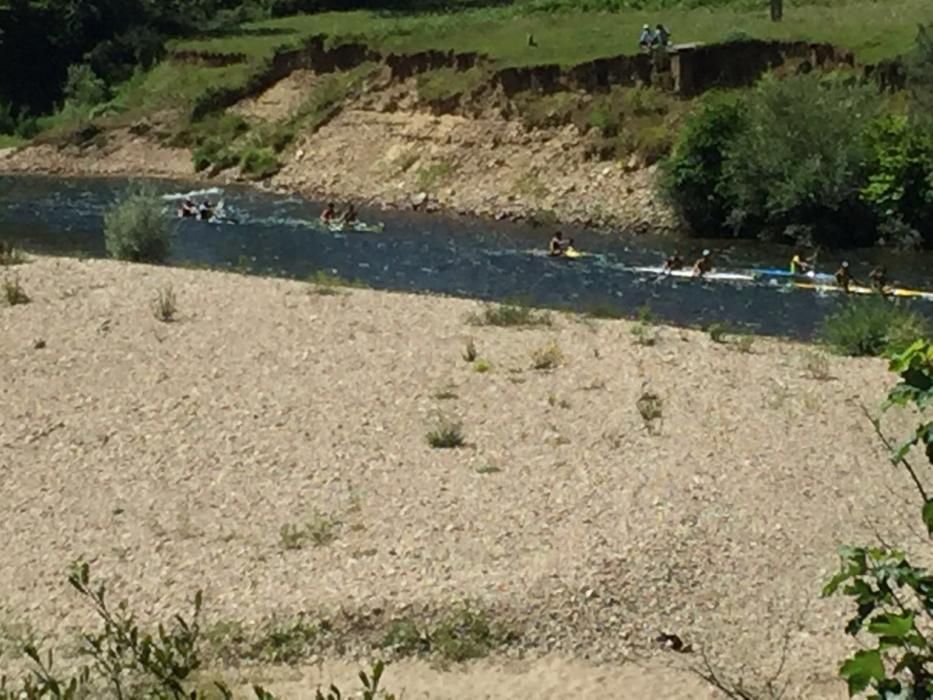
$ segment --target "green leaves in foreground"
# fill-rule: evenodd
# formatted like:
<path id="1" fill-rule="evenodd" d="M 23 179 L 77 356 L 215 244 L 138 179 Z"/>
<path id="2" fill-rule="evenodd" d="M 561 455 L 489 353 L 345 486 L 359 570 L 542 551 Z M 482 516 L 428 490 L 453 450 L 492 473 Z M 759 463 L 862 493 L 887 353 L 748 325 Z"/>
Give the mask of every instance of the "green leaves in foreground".
<path id="1" fill-rule="evenodd" d="M 870 646 L 854 653 L 841 665 L 840 674 L 847 682 L 850 697 L 872 691 L 870 697 L 882 700 L 933 699 L 933 645 L 927 635 L 928 621 L 933 615 L 933 576 L 926 569 L 912 565 L 903 552 L 886 547 L 871 548 L 844 546 L 839 549 L 841 569 L 826 585 L 822 593 L 826 596 L 840 592 L 853 599 L 857 609 L 845 627 L 849 635 L 871 638 Z M 917 340 L 901 352 L 891 354 L 889 368 L 900 376 L 901 381 L 891 390 L 883 408 L 912 407 L 922 415 L 933 402 L 933 344 L 927 340 Z M 923 501 L 921 516 L 929 534 L 933 537 L 933 500 L 908 458 L 915 447 L 923 448 L 928 461 L 933 465 L 933 422 L 921 422 L 918 428 L 898 445 L 890 445 L 882 433 L 879 419 L 870 419 L 889 449 L 892 462 L 903 467 L 909 474 Z M 924 625 L 917 625 L 917 619 L 924 619 Z"/>

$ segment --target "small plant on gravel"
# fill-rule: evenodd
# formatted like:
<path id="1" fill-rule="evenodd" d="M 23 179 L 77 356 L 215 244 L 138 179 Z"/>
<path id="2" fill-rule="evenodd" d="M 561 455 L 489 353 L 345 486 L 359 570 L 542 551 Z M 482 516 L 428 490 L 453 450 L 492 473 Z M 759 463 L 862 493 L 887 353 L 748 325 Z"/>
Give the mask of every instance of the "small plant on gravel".
<path id="1" fill-rule="evenodd" d="M 151 188 L 144 186 L 130 188 L 122 200 L 114 204 L 104 215 L 104 232 L 107 252 L 114 258 L 133 262 L 162 263 L 168 258 L 171 247 L 171 234 L 168 227 L 160 198 Z"/>
<path id="2" fill-rule="evenodd" d="M 273 620 L 266 624 L 256 638 L 251 641 L 241 658 L 262 663 L 283 664 L 292 664 L 312 656 L 320 634 L 320 625 L 309 620 L 303 614 L 299 614 L 291 620 Z"/>
<path id="3" fill-rule="evenodd" d="M 468 322 L 474 325 L 483 325 L 503 327 L 515 327 L 548 326 L 552 323 L 551 315 L 547 312 L 539 312 L 529 307 L 514 303 L 506 303 L 497 305 L 486 305 L 481 313 L 468 316 Z"/>
<path id="4" fill-rule="evenodd" d="M 429 636 L 419 628 L 414 620 L 407 618 L 401 618 L 391 622 L 382 641 L 382 647 L 391 649 L 396 653 L 403 656 L 417 655 L 429 652 L 431 646 Z"/>
<path id="5" fill-rule="evenodd" d="M 22 264 L 26 263 L 26 255 L 19 249 L 6 242 L 0 242 L 0 266 L 10 266 Z"/>
<path id="6" fill-rule="evenodd" d="M 656 344 L 660 334 L 648 323 L 644 322 L 640 322 L 631 328 L 631 333 L 636 344 L 641 346 L 650 347 Z"/>
<path id="7" fill-rule="evenodd" d="M 449 661 L 459 662 L 486 657 L 495 647 L 499 640 L 487 615 L 482 612 L 471 609 L 467 604 L 453 611 L 437 625 L 430 635 L 432 647 L 440 656 Z"/>
<path id="8" fill-rule="evenodd" d="M 733 342 L 733 347 L 738 351 L 747 354 L 752 354 L 755 340 L 754 336 L 746 333 L 736 336 Z"/>
<path id="9" fill-rule="evenodd" d="M 534 350 L 531 354 L 533 370 L 548 370 L 555 369 L 563 363 L 564 357 L 560 347 L 555 343 L 551 343 L 543 347 Z"/>
<path id="10" fill-rule="evenodd" d="M 488 464 L 477 467 L 475 470 L 476 473 L 482 475 L 486 475 L 499 473 L 503 470 L 501 468 L 492 464 Z"/>
<path id="11" fill-rule="evenodd" d="M 727 335 L 731 332 L 727 324 L 717 322 L 709 325 L 707 331 L 712 341 L 716 343 L 727 343 Z"/>
<path id="12" fill-rule="evenodd" d="M 171 285 L 168 285 L 158 291 L 157 296 L 153 303 L 153 313 L 156 319 L 165 323 L 169 323 L 175 320 L 177 310 L 176 297 Z"/>
<path id="13" fill-rule="evenodd" d="M 832 378 L 829 358 L 824 354 L 817 352 L 807 352 L 804 357 L 805 369 L 807 374 L 812 378 L 819 381 L 825 381 Z"/>
<path id="14" fill-rule="evenodd" d="M 426 438 L 429 445 L 434 448 L 445 449 L 462 447 L 465 443 L 461 422 L 444 417 L 440 417 L 435 427 L 427 433 Z"/>
<path id="15" fill-rule="evenodd" d="M 30 302 L 30 298 L 26 293 L 21 285 L 18 277 L 11 278 L 5 278 L 3 282 L 3 294 L 6 304 L 10 306 L 25 304 Z"/>
<path id="16" fill-rule="evenodd" d="M 548 402 L 549 406 L 554 407 L 558 407 L 562 409 L 571 409 L 571 403 L 565 399 L 558 399 L 556 395 L 552 394 L 548 398 Z"/>
<path id="17" fill-rule="evenodd" d="M 663 400 L 656 394 L 649 391 L 644 391 L 639 397 L 636 402 L 636 406 L 643 420 L 646 429 L 649 433 L 656 434 L 660 432 L 660 428 L 663 417 Z"/>
<path id="18" fill-rule="evenodd" d="M 437 400 L 454 400 L 459 398 L 457 393 L 451 388 L 447 388 L 439 390 L 433 394 L 433 398 Z"/>
<path id="19" fill-rule="evenodd" d="M 328 545 L 336 539 L 336 530 L 339 523 L 330 516 L 315 513 L 308 522 L 300 525 L 292 524 L 284 524 L 280 529 L 280 544 L 284 550 L 300 550 L 308 543 L 318 547 Z"/>
<path id="20" fill-rule="evenodd" d="M 367 285 L 359 280 L 349 280 L 327 270 L 317 270 L 309 277 L 308 281 L 315 287 L 314 292 L 319 295 L 335 295 L 341 293 L 341 288 L 363 288 Z"/>
<path id="21" fill-rule="evenodd" d="M 473 339 L 471 337 L 467 342 L 463 351 L 462 356 L 465 362 L 470 363 L 474 362 L 478 356 L 477 350 Z"/>
<path id="22" fill-rule="evenodd" d="M 473 368 L 475 372 L 480 373 L 485 373 L 491 370 L 491 365 L 487 359 L 481 358 L 477 358 L 473 364 Z"/>

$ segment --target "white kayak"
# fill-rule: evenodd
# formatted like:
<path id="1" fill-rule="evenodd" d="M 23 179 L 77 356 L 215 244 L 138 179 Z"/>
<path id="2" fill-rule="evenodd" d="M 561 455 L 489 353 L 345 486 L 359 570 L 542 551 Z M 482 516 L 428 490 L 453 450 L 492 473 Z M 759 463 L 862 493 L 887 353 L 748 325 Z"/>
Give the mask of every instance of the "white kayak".
<path id="1" fill-rule="evenodd" d="M 652 274 L 658 277 L 666 277 L 728 281 L 752 282 L 756 279 L 754 275 L 746 273 L 734 272 L 721 272 L 713 271 L 706 273 L 700 277 L 695 276 L 692 269 L 693 268 L 669 271 L 660 266 L 630 267 L 632 271 L 644 274 Z"/>

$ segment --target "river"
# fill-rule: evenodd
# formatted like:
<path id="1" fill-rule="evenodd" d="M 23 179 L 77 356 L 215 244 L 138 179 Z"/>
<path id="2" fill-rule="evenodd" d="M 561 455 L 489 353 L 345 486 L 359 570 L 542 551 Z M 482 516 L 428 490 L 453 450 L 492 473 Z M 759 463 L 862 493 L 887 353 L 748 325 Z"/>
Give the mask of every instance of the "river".
<path id="1" fill-rule="evenodd" d="M 335 233 L 320 231 L 307 224 L 321 213 L 321 203 L 244 187 L 213 188 L 206 196 L 215 201 L 222 197 L 227 211 L 236 213 L 237 225 L 174 219 L 175 233 L 171 263 L 237 268 L 251 273 L 306 278 L 319 269 L 381 289 L 448 294 L 487 300 L 517 299 L 536 305 L 633 315 L 646 304 L 658 320 L 696 327 L 716 322 L 752 332 L 809 339 L 817 332 L 823 318 L 846 300 L 839 293 L 823 294 L 766 283 L 658 279 L 625 269 L 637 265 L 656 265 L 676 247 L 690 261 L 705 247 L 715 250 L 717 270 L 738 270 L 761 266 L 785 267 L 792 252 L 789 248 L 756 242 L 713 239 L 672 240 L 648 236 L 617 236 L 566 228 L 580 249 L 596 255 L 578 260 L 550 259 L 542 255 L 553 229 L 413 212 L 361 210 L 361 220 L 385 222 L 383 233 Z M 33 176 L 4 176 L 0 178 L 0 239 L 36 252 L 71 255 L 104 256 L 103 213 L 125 190 L 126 179 L 73 179 Z M 857 279 L 864 280 L 872 264 L 886 263 L 890 277 L 905 286 L 933 289 L 933 253 L 899 253 L 875 249 L 845 252 Z M 204 189 L 204 184 L 158 181 L 152 183 L 173 209 L 172 196 Z M 843 256 L 823 251 L 818 260 L 821 271 L 833 271 Z M 915 301 L 912 306 L 933 318 L 933 301 Z"/>

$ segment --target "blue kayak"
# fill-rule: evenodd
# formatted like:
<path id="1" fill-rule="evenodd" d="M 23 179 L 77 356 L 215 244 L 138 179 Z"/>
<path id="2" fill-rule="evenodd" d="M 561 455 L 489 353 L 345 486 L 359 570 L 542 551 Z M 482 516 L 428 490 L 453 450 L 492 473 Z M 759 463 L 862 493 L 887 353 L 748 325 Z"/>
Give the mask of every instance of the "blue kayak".
<path id="1" fill-rule="evenodd" d="M 826 273 L 818 273 L 814 272 L 806 273 L 792 273 L 786 268 L 754 268 L 749 272 L 761 277 L 774 277 L 789 278 L 803 280 L 820 280 L 827 281 L 835 279 L 833 275 Z"/>

